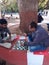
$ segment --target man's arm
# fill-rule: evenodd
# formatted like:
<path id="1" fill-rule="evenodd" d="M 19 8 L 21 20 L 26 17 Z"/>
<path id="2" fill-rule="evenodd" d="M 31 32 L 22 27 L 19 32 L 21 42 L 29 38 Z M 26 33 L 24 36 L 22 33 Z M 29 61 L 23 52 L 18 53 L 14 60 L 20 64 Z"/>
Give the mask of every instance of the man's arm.
<path id="1" fill-rule="evenodd" d="M 39 45 L 41 41 L 43 41 L 46 37 L 47 36 L 43 36 L 42 33 L 43 32 L 37 32 L 33 41 L 34 42 L 28 42 L 23 45 L 26 46 L 32 46 Z"/>

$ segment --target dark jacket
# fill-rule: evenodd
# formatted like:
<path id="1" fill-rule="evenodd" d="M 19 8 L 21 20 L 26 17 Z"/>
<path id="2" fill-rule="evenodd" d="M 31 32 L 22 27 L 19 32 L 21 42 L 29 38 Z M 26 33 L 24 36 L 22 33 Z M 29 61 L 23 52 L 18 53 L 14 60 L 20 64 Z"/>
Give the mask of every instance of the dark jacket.
<path id="1" fill-rule="evenodd" d="M 5 28 L 0 28 L 0 43 L 2 43 L 4 38 L 8 36 L 6 35 L 9 34 L 10 35 L 11 34 L 8 28 L 3 29 Z"/>
<path id="2" fill-rule="evenodd" d="M 39 14 L 38 15 L 38 23 L 41 23 L 43 21 L 43 17 Z"/>

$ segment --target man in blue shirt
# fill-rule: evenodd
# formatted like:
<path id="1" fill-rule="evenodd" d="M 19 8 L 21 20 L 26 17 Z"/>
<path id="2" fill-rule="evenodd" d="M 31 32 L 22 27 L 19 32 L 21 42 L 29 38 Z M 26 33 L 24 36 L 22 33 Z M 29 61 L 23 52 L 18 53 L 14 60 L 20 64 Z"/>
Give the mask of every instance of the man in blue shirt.
<path id="1" fill-rule="evenodd" d="M 24 44 L 24 46 L 28 46 L 30 50 L 31 51 L 32 51 L 45 50 L 49 45 L 49 39 L 48 32 L 42 27 L 38 25 L 37 26 L 37 22 L 36 24 L 33 20 L 29 26 L 29 30 L 30 32 L 28 35 L 30 41 Z"/>

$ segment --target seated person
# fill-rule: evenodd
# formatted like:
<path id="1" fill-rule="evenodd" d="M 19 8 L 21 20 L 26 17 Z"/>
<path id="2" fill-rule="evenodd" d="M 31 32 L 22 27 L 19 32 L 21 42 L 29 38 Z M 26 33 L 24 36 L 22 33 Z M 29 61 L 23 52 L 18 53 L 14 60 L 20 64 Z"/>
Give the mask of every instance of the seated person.
<path id="1" fill-rule="evenodd" d="M 27 41 L 24 45 L 24 46 L 28 46 L 28 47 L 30 51 L 34 51 L 45 50 L 49 45 L 49 39 L 48 32 L 42 27 L 38 25 L 37 26 L 37 22 L 36 24 L 33 20 L 29 26 L 29 29 L 30 33 L 28 34 L 29 42 Z"/>
<path id="2" fill-rule="evenodd" d="M 0 19 L 0 43 L 9 42 L 11 42 L 11 34 L 7 26 L 7 22 L 6 19 Z M 7 40 L 6 37 L 7 39 L 7 34 L 9 34 L 9 38 Z"/>
<path id="3" fill-rule="evenodd" d="M 39 12 L 38 17 L 38 23 L 41 23 L 43 20 L 43 18 Z"/>

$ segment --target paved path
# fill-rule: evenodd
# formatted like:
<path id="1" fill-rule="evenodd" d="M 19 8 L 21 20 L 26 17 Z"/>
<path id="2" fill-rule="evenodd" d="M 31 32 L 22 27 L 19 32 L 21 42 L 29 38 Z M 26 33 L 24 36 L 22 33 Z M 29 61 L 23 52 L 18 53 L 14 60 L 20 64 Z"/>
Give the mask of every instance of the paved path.
<path id="1" fill-rule="evenodd" d="M 19 28 L 20 23 L 20 19 L 16 19 L 10 18 L 8 20 L 7 18 L 8 24 L 8 28 L 10 29 L 11 33 L 16 33 L 17 29 L 18 28 Z"/>

